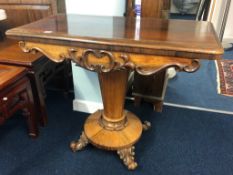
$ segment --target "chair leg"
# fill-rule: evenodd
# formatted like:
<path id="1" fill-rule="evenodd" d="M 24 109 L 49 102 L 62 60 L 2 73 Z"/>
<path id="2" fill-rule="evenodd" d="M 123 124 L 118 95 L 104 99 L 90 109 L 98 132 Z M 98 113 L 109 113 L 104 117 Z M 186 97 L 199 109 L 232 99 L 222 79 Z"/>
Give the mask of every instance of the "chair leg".
<path id="1" fill-rule="evenodd" d="M 162 112 L 163 105 L 163 101 L 155 100 L 153 103 L 153 110 L 157 112 Z"/>
<path id="2" fill-rule="evenodd" d="M 32 118 L 32 110 L 27 108 L 31 108 L 29 107 L 23 109 L 23 114 L 26 118 L 28 127 L 28 135 L 33 138 L 34 138 L 38 137 L 38 128 L 36 124 L 36 120 L 35 120 L 33 116 Z"/>
<path id="3" fill-rule="evenodd" d="M 41 126 L 46 126 L 47 122 L 47 114 L 45 102 L 44 96 L 42 92 L 41 84 L 40 83 L 39 78 L 35 73 L 31 73 L 30 75 L 29 73 L 31 83 L 32 85 L 32 91 L 36 108 L 37 113 L 37 117 L 39 122 Z"/>
<path id="4" fill-rule="evenodd" d="M 23 110 L 23 114 L 26 118 L 28 127 L 28 130 L 29 136 L 34 138 L 38 136 L 39 132 L 36 118 L 36 114 L 35 110 L 34 101 L 32 94 L 32 92 L 31 87 L 29 82 L 27 86 L 26 92 L 22 93 L 21 96 L 25 102 L 25 108 Z"/>
<path id="5" fill-rule="evenodd" d="M 66 98 L 69 94 L 70 78 L 71 64 L 70 60 L 65 60 L 63 79 L 64 81 L 63 83 L 65 87 L 64 88 L 64 94 Z"/>
<path id="6" fill-rule="evenodd" d="M 36 74 L 36 84 L 37 90 L 40 106 L 39 105 L 40 111 L 40 120 L 41 126 L 46 126 L 48 122 L 47 109 L 46 111 L 45 97 L 42 92 L 43 92 L 42 85 L 39 80 L 39 76 L 38 78 Z"/>
<path id="7" fill-rule="evenodd" d="M 134 96 L 134 106 L 138 107 L 139 106 L 140 106 L 142 98 L 137 96 Z"/>

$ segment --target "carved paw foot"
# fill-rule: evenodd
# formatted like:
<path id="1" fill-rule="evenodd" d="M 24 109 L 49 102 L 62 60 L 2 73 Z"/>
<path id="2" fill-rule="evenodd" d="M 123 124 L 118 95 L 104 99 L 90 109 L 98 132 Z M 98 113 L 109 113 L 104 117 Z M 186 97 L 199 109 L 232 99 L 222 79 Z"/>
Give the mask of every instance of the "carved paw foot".
<path id="1" fill-rule="evenodd" d="M 143 130 L 146 131 L 150 129 L 151 127 L 151 123 L 148 121 L 144 121 L 143 125 L 141 126 L 143 126 Z"/>
<path id="2" fill-rule="evenodd" d="M 77 141 L 72 141 L 70 145 L 70 147 L 74 153 L 75 152 L 81 150 L 85 147 L 87 146 L 88 142 L 88 140 L 84 132 L 82 132 L 82 133 L 79 140 Z"/>
<path id="3" fill-rule="evenodd" d="M 134 170 L 138 165 L 134 160 L 135 153 L 134 151 L 135 147 L 133 146 L 129 148 L 125 148 L 117 151 L 117 152 L 120 157 L 120 159 L 122 159 L 124 163 L 127 167 L 130 170 Z"/>

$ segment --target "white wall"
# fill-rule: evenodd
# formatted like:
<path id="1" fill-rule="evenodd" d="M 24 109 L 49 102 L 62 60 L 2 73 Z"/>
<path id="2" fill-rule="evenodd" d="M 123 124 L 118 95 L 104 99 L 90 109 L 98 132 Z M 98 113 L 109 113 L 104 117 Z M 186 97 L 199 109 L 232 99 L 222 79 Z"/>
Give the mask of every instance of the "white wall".
<path id="1" fill-rule="evenodd" d="M 75 99 L 73 102 L 73 110 L 91 113 L 100 108 L 102 108 L 102 103 L 100 91 L 97 74 L 95 72 L 91 72 L 83 69 L 72 64 L 73 77 L 75 94 Z M 125 9 L 125 0 L 70 0 L 66 0 L 66 6 L 68 14 L 83 14 L 87 15 L 116 16 L 123 16 Z M 95 30 L 93 27 L 93 31 Z"/>
<path id="2" fill-rule="evenodd" d="M 81 14 L 85 14 L 90 15 L 88 14 L 97 15 L 118 16 L 122 16 L 125 10 L 125 0 L 66 0 L 66 3 L 67 13 Z"/>
<path id="3" fill-rule="evenodd" d="M 232 0 L 231 4 L 228 17 L 226 28 L 224 35 L 224 39 L 232 40 L 231 41 L 233 44 L 233 2 Z"/>
<path id="4" fill-rule="evenodd" d="M 218 34 L 220 31 L 220 29 L 222 20 L 224 13 L 224 8 L 225 10 L 227 0 L 216 0 L 216 2 L 213 15 L 211 22 L 213 23 L 215 28 Z M 233 43 L 233 2 L 231 2 L 231 4 L 227 21 L 227 23 L 224 34 L 224 38 L 222 39 L 227 40 L 231 39 Z"/>

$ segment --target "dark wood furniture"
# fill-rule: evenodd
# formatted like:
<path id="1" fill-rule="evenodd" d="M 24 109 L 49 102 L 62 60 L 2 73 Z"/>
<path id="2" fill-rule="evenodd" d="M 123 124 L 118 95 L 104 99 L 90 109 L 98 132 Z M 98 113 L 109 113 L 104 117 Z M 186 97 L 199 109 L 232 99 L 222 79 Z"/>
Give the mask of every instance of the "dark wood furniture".
<path id="1" fill-rule="evenodd" d="M 57 9 L 58 13 L 66 13 L 66 7 L 65 0 L 57 0 Z"/>
<path id="2" fill-rule="evenodd" d="M 36 120 L 36 119 L 33 96 L 32 95 L 32 91 L 30 82 L 27 76 L 27 72 L 25 68 L 23 68 L 12 66 L 0 65 L 0 125 L 4 124 L 6 120 L 10 118 L 16 111 L 21 110 L 26 119 L 28 124 L 29 136 L 34 137 L 38 136 L 38 130 Z"/>
<path id="3" fill-rule="evenodd" d="M 145 77 L 141 75 L 136 72 L 134 73 L 132 87 L 132 94 L 135 99 L 135 105 L 138 106 L 141 102 L 142 99 L 152 103 L 155 111 L 160 112 L 162 111 L 163 103 L 167 86 L 168 78 L 167 70 L 165 69 L 155 74 L 157 75 L 153 75 Z M 170 6 L 170 0 L 142 0 L 141 5 L 141 17 L 147 17 L 160 18 L 167 19 L 169 18 Z M 135 17 L 135 9 L 134 5 L 135 1 L 133 0 L 128 0 L 126 4 L 126 16 L 130 16 Z"/>
<path id="4" fill-rule="evenodd" d="M 45 103 L 44 99 L 46 95 L 45 92 L 44 86 L 57 72 L 62 71 L 66 71 L 70 65 L 66 63 L 56 64 L 39 53 L 34 55 L 30 55 L 22 53 L 18 45 L 18 41 L 13 41 L 9 39 L 5 39 L 0 42 L 0 63 L 3 64 L 18 66 L 26 67 L 27 69 L 32 86 L 36 107 L 38 117 L 41 124 L 43 127 L 47 122 L 47 115 Z M 57 0 L 38 0 L 30 1 L 14 0 L 16 1 L 8 0 L 2 0 L 0 3 L 0 9 L 6 10 L 7 15 L 7 19 L 0 24 L 3 29 L 5 30 L 32 22 L 57 13 Z M 64 81 L 66 81 L 67 77 L 62 76 Z"/>
<path id="5" fill-rule="evenodd" d="M 136 31 L 135 23 L 137 22 L 135 18 L 113 17 L 99 17 L 72 15 L 58 15 L 41 20 L 37 22 L 7 31 L 7 35 L 11 38 L 21 40 L 20 45 L 24 52 L 32 52 L 39 51 L 48 56 L 48 58 L 56 62 L 61 62 L 67 59 L 71 59 L 80 66 L 88 70 L 98 72 L 104 108 L 105 109 L 97 111 L 89 116 L 84 125 L 84 131 L 79 140 L 71 143 L 71 147 L 73 151 L 80 150 L 90 143 L 100 148 L 110 150 L 117 151 L 124 163 L 129 169 L 134 169 L 138 166 L 134 158 L 134 144 L 138 141 L 141 136 L 143 128 L 148 129 L 148 124 L 142 124 L 139 118 L 132 113 L 124 109 L 124 101 L 127 85 L 129 71 L 135 71 L 144 76 L 151 75 L 169 67 L 175 67 L 178 71 L 182 71 L 191 73 L 197 70 L 200 65 L 198 59 L 209 59 L 211 60 L 220 59 L 223 53 L 223 49 L 216 36 L 212 24 L 207 22 L 202 22 L 179 20 L 166 20 L 151 18 L 140 18 L 140 32 Z M 49 33 L 44 31 L 50 31 Z"/>
<path id="6" fill-rule="evenodd" d="M 163 18 L 167 19 L 169 15 L 170 10 L 170 6 L 171 0 L 142 0 L 141 3 L 141 16 L 144 17 L 148 17 Z M 135 8 L 134 6 L 135 0 L 127 0 L 126 3 L 126 16 L 130 16 L 132 17 L 136 15 L 135 12 Z"/>

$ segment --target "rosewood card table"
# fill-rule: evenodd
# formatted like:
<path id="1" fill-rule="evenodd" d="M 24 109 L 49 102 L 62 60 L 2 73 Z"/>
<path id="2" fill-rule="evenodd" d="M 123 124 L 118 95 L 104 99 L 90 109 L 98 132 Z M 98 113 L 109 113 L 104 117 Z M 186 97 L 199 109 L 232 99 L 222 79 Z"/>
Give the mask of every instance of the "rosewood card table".
<path id="1" fill-rule="evenodd" d="M 134 144 L 138 141 L 141 136 L 143 129 L 148 129 L 150 124 L 147 122 L 143 124 L 137 116 L 129 111 L 124 110 L 124 104 L 128 75 L 130 71 L 135 71 L 142 75 L 151 75 L 170 67 L 174 67 L 178 71 L 182 71 L 191 73 L 197 70 L 200 66 L 199 59 L 209 59 L 211 60 L 220 59 L 223 53 L 223 49 L 216 36 L 212 23 L 180 20 L 165 20 L 150 18 L 143 18 L 105 17 L 70 15 L 57 15 L 26 25 L 16 28 L 10 30 L 6 33 L 8 37 L 19 40 L 19 44 L 24 52 L 35 52 L 39 51 L 55 62 L 61 62 L 69 58 L 79 66 L 98 73 L 102 96 L 104 108 L 103 110 L 99 110 L 89 116 L 86 120 L 83 133 L 78 141 L 73 141 L 70 145 L 73 151 L 81 150 L 89 143 L 99 148 L 116 151 L 128 169 L 134 169 L 138 166 L 134 158 Z"/>

